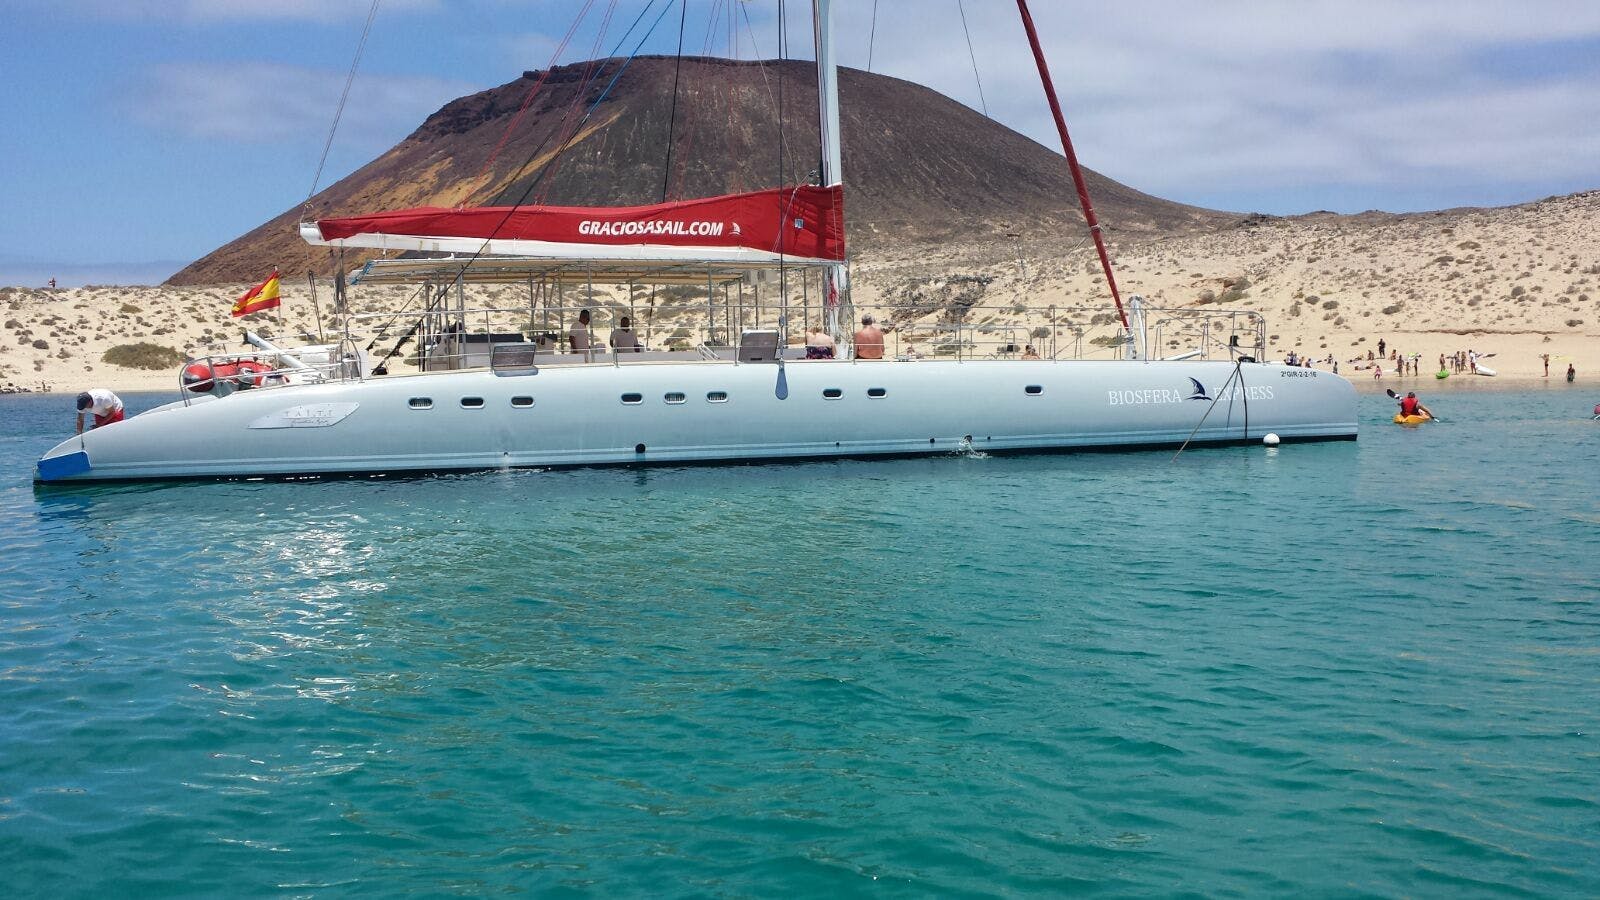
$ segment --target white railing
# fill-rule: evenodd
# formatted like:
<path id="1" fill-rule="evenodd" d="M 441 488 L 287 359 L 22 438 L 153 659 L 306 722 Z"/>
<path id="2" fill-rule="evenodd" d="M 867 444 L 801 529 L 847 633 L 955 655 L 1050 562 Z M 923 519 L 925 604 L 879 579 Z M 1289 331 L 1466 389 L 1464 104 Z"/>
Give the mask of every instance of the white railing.
<path id="1" fill-rule="evenodd" d="M 439 309 L 393 313 L 362 313 L 345 316 L 337 344 L 279 348 L 282 356 L 302 362 L 293 365 L 264 351 L 207 355 L 190 361 L 210 368 L 248 362 L 273 364 L 266 372 L 218 375 L 214 380 L 234 390 L 311 380 L 361 379 L 368 375 L 368 353 L 381 363 L 397 355 L 421 371 L 488 368 L 496 346 L 531 346 L 537 364 L 621 364 L 669 359 L 731 360 L 737 355 L 725 327 L 706 322 L 692 328 L 675 319 L 659 325 L 652 316 L 632 324 L 638 351 L 613 352 L 606 340 L 629 312 L 606 306 Z M 884 323 L 886 357 L 901 360 L 1043 359 L 1054 360 L 1185 357 L 1262 360 L 1266 339 L 1264 319 L 1254 312 L 1224 309 L 1143 307 L 1144 334 L 1131 340 L 1123 335 L 1115 316 L 1102 308 L 991 306 L 931 307 L 883 305 L 868 308 Z M 769 306 L 759 310 L 732 309 L 721 316 L 729 325 L 778 331 L 784 359 L 804 358 L 804 329 L 785 321 L 781 309 Z M 572 350 L 571 332 L 580 311 L 590 311 L 590 348 Z M 839 358 L 851 357 L 851 335 L 840 335 Z"/>

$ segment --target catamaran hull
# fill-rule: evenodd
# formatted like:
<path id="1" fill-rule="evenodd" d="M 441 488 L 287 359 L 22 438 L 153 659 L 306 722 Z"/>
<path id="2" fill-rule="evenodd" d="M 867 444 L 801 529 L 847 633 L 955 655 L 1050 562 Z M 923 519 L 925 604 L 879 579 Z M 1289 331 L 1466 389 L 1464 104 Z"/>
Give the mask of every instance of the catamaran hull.
<path id="1" fill-rule="evenodd" d="M 553 367 L 522 375 L 458 372 L 246 391 L 206 402 L 169 405 L 63 442 L 38 461 L 40 482 L 349 474 L 631 464 L 666 464 L 946 453 L 966 445 L 989 452 L 1089 449 L 1258 441 L 1270 431 L 1285 441 L 1355 439 L 1355 389 L 1337 374 L 1281 366 L 1198 361 L 995 361 L 815 362 L 776 364 L 678 363 Z"/>

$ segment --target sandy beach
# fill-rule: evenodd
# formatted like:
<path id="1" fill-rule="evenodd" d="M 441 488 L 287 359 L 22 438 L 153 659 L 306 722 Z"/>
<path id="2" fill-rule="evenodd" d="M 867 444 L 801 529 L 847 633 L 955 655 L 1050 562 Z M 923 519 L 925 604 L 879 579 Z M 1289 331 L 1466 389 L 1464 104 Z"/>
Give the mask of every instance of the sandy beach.
<path id="1" fill-rule="evenodd" d="M 1582 383 L 1600 375 L 1600 191 L 1515 206 L 1410 215 L 1309 216 L 1254 221 L 1224 232 L 1159 241 L 1112 245 L 1123 295 L 1140 294 L 1159 307 L 1256 310 L 1266 317 L 1270 360 L 1294 352 L 1327 370 L 1330 355 L 1348 378 L 1385 383 L 1415 382 L 1431 389 L 1458 386 L 1469 374 L 1436 381 L 1439 356 L 1470 350 L 1483 355 L 1502 383 L 1544 380 L 1544 357 L 1548 354 L 1551 380 L 1563 379 L 1570 364 Z M 325 331 L 336 328 L 325 280 L 314 305 L 307 281 L 284 276 L 282 318 L 277 311 L 233 319 L 228 312 L 246 284 L 185 287 L 0 288 L 0 390 L 72 392 L 96 385 L 124 391 L 177 389 L 176 365 L 149 370 L 110 364 L 103 357 L 112 347 L 143 342 L 188 355 L 241 351 L 244 328 L 297 342 L 317 332 L 319 306 Z M 1100 311 L 1078 320 L 1087 350 L 1095 338 L 1113 335 L 1110 298 L 1091 252 L 1076 235 L 1065 251 L 1059 236 L 869 251 L 853 262 L 853 296 L 857 310 L 874 311 L 909 302 L 934 306 L 957 298 L 996 318 L 998 309 L 1026 319 L 1053 307 Z M 392 311 L 404 305 L 411 291 L 393 287 L 355 287 L 349 297 L 354 312 Z M 1385 360 L 1383 379 L 1373 379 L 1365 359 L 1381 342 L 1388 353 L 1420 354 L 1419 376 L 1399 379 Z M 468 305 L 519 307 L 527 303 L 525 287 L 475 289 Z M 656 330 L 687 325 L 702 307 L 691 301 L 661 313 Z M 599 305 L 618 308 L 618 295 L 597 297 Z"/>

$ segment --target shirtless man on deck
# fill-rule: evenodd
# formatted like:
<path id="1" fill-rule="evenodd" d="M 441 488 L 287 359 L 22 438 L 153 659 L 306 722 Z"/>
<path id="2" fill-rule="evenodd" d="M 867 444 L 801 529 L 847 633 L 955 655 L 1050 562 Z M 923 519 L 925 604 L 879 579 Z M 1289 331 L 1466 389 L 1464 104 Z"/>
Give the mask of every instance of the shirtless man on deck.
<path id="1" fill-rule="evenodd" d="M 855 352 L 855 359 L 882 360 L 884 355 L 884 334 L 893 331 L 892 325 L 881 328 L 875 324 L 874 317 L 869 314 L 861 316 L 862 328 L 854 334 Z"/>

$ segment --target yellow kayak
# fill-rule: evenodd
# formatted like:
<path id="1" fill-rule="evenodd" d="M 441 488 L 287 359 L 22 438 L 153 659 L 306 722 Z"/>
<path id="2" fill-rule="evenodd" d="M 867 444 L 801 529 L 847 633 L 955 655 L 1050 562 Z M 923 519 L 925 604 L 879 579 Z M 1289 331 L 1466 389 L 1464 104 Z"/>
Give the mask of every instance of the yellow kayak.
<path id="1" fill-rule="evenodd" d="M 1393 418 L 1394 424 L 1407 425 L 1419 425 L 1430 420 L 1432 417 L 1418 414 L 1409 416 L 1397 414 Z"/>

